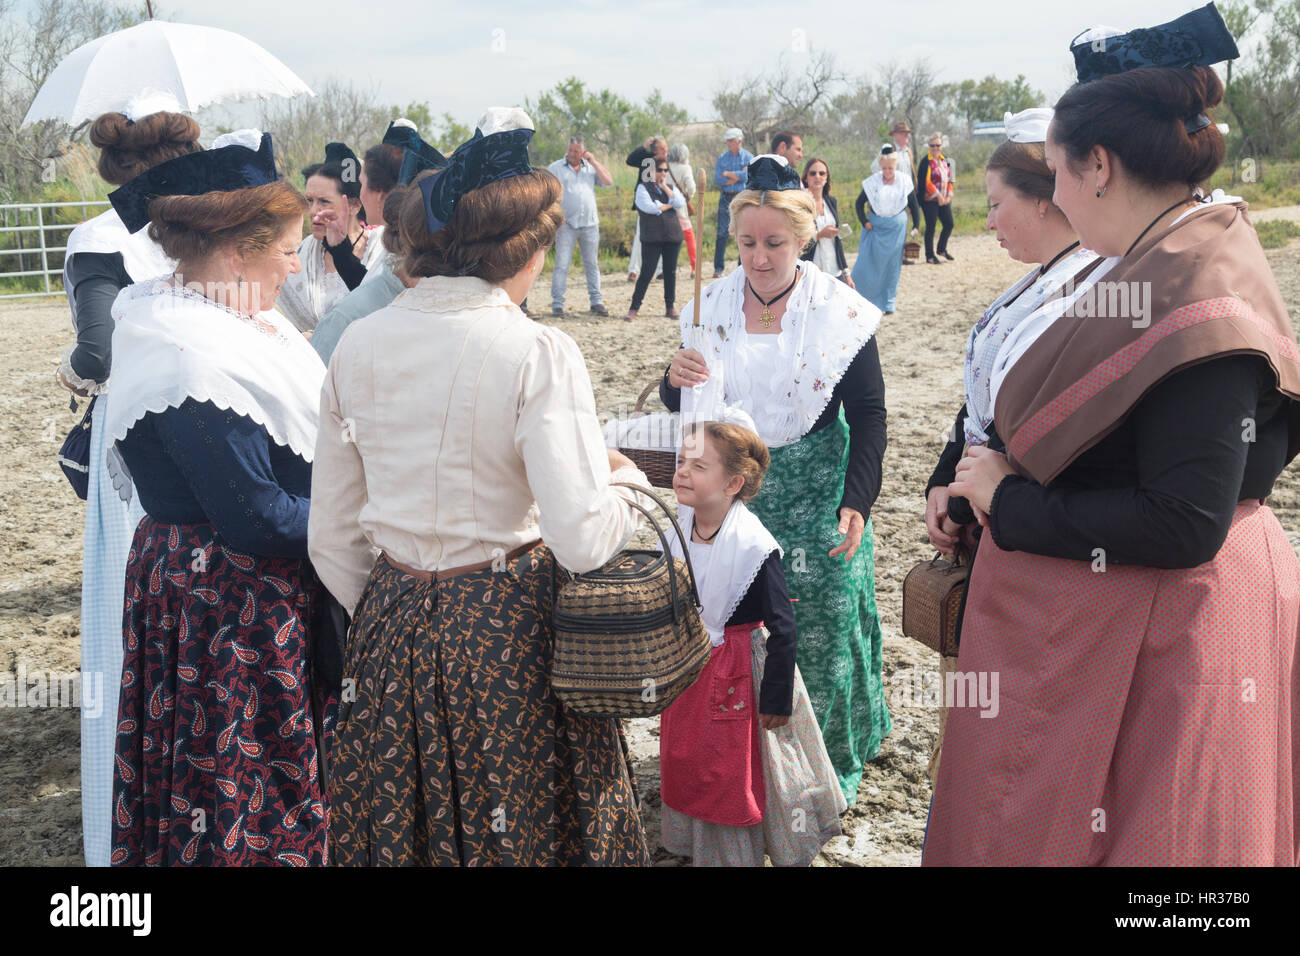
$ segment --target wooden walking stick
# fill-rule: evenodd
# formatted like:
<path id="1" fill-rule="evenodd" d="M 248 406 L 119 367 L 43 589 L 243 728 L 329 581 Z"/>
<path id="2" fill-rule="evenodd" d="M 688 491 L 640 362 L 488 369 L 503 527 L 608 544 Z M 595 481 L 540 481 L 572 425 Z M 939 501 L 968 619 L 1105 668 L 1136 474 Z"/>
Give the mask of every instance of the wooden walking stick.
<path id="1" fill-rule="evenodd" d="M 696 195 L 698 202 L 696 213 L 695 233 L 697 249 L 696 266 L 694 279 L 693 324 L 697 328 L 700 324 L 701 295 L 703 268 L 703 250 L 702 246 L 706 179 L 704 168 L 698 168 L 696 175 L 697 182 Z"/>

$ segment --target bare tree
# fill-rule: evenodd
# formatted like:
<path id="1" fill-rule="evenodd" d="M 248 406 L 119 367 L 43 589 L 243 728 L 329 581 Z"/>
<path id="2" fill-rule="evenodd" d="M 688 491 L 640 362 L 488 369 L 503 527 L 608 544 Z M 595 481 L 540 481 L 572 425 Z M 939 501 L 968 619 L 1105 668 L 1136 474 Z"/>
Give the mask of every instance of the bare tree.
<path id="1" fill-rule="evenodd" d="M 264 101 L 260 114 L 260 127 L 271 133 L 283 171 L 291 180 L 303 166 L 323 160 L 325 144 L 332 141 L 344 142 L 360 156 L 367 148 L 380 141 L 393 111 L 379 102 L 377 92 L 332 78 L 316 88 L 317 96 Z"/>
<path id="2" fill-rule="evenodd" d="M 877 90 L 887 116 L 894 122 L 902 120 L 918 130 L 926 120 L 935 121 L 937 111 L 933 102 L 937 76 L 926 58 L 921 58 L 904 65 L 892 60 L 880 68 Z"/>
<path id="3" fill-rule="evenodd" d="M 47 121 L 22 129 L 23 119 L 38 91 L 60 61 L 74 49 L 94 38 L 131 26 L 145 18 L 143 8 L 97 4 L 88 0 L 40 0 L 21 18 L 16 0 L 0 0 L 0 192 L 9 197 L 36 187 L 47 160 L 64 154 L 71 139 L 85 130 L 86 122 L 74 128 L 56 121 Z"/>
<path id="4" fill-rule="evenodd" d="M 767 140 L 776 132 L 786 129 L 801 133 L 816 131 L 822 106 L 829 101 L 835 87 L 846 79 L 838 68 L 833 53 L 810 49 L 800 70 L 788 50 L 779 57 L 775 69 L 725 82 L 715 88 L 711 99 L 713 107 L 724 123 L 737 126 L 746 134 L 747 140 L 765 148 Z"/>

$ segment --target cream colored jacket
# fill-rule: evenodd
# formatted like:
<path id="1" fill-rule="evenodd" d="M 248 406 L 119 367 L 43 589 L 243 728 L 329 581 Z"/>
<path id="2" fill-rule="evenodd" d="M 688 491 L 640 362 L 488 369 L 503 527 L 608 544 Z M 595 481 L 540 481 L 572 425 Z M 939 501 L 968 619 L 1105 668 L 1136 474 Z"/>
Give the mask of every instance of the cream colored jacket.
<path id="1" fill-rule="evenodd" d="M 634 493 L 608 486 L 612 479 L 647 484 L 641 471 L 626 467 L 611 475 L 588 374 L 580 350 L 566 333 L 528 319 L 501 288 L 474 277 L 426 277 L 382 309 L 351 324 L 332 355 L 321 396 L 321 416 L 313 472 L 308 551 L 322 581 L 346 609 L 355 610 L 378 551 L 422 570 L 446 569 L 484 561 L 541 537 L 564 567 L 579 573 L 596 568 L 625 546 L 637 527 L 638 514 L 625 503 Z"/>

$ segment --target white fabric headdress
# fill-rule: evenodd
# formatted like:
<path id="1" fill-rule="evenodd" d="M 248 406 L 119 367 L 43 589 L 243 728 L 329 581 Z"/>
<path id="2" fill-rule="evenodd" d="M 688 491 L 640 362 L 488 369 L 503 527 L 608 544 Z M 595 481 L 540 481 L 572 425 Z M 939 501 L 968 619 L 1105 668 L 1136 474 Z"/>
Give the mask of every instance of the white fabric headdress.
<path id="1" fill-rule="evenodd" d="M 1044 143 L 1054 114 L 1051 108 L 1030 108 L 1014 114 L 1007 111 L 1004 115 L 1004 129 L 1009 141 L 1017 143 Z"/>
<path id="2" fill-rule="evenodd" d="M 178 407 L 190 398 L 248 417 L 266 429 L 271 439 L 308 462 L 313 461 L 319 411 L 319 397 L 326 370 L 320 357 L 284 317 L 272 309 L 257 316 L 276 330 L 270 335 L 250 321 L 192 291 L 175 287 L 169 279 L 159 278 L 137 283 L 122 290 L 112 308 L 114 326 L 112 384 L 104 419 L 108 466 L 120 496 L 129 501 L 131 477 L 116 445 L 143 415 Z"/>
<path id="3" fill-rule="evenodd" d="M 533 122 L 527 113 L 523 109 L 516 107 L 489 107 L 475 125 L 485 136 L 517 129 L 535 130 Z"/>
<path id="4" fill-rule="evenodd" d="M 209 149 L 213 150 L 234 145 L 242 146 L 255 152 L 259 150 L 263 134 L 261 130 L 254 128 L 245 128 L 223 134 L 214 139 Z"/>

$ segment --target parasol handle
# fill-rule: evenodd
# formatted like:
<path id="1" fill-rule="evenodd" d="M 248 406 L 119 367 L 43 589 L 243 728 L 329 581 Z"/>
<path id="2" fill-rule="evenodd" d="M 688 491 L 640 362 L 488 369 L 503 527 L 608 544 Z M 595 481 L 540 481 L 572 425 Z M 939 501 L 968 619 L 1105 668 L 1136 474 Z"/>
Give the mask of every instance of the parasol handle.
<path id="1" fill-rule="evenodd" d="M 698 168 L 696 173 L 697 183 L 696 194 L 698 201 L 696 212 L 695 232 L 697 248 L 697 256 L 694 283 L 693 314 L 693 325 L 699 328 L 700 318 L 703 263 L 702 246 L 706 180 L 706 175 L 703 168 Z"/>

